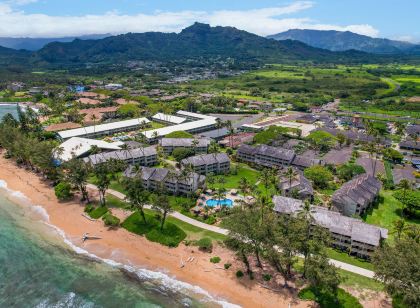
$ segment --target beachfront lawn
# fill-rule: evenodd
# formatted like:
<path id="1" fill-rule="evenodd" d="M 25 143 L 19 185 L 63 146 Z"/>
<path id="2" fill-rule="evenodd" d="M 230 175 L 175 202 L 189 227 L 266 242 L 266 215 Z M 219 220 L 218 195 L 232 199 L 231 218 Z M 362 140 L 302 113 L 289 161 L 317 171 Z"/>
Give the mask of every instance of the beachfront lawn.
<path id="1" fill-rule="evenodd" d="M 102 207 L 103 206 L 98 206 L 89 211 L 87 211 L 87 213 L 90 217 L 94 219 L 98 219 L 108 212 L 108 208 L 106 206 Z"/>
<path id="2" fill-rule="evenodd" d="M 185 239 L 187 235 L 183 230 L 176 225 L 166 220 L 163 230 L 160 229 L 160 222 L 155 215 L 151 215 L 150 213 L 146 213 L 146 223 L 144 223 L 140 213 L 137 211 L 131 215 L 122 223 L 122 227 L 129 231 L 146 237 L 148 240 L 159 243 L 166 246 L 173 247 L 177 247 L 181 241 Z"/>
<path id="3" fill-rule="evenodd" d="M 118 208 L 125 209 L 129 209 L 132 207 L 126 202 L 125 202 L 114 196 L 109 194 L 107 194 L 106 197 L 106 204 L 108 208 Z"/>
<path id="4" fill-rule="evenodd" d="M 368 289 L 371 290 L 380 292 L 384 290 L 384 285 L 376 280 L 374 279 L 359 275 L 354 273 L 339 269 L 338 271 L 341 278 L 342 278 L 342 283 L 341 281 L 340 286 L 346 286 L 354 288 L 363 291 Z"/>
<path id="5" fill-rule="evenodd" d="M 333 308 L 337 307 L 346 308 L 362 308 L 362 306 L 356 298 L 339 287 L 336 299 L 329 294 L 323 293 L 319 293 L 308 287 L 303 289 L 298 293 L 298 297 L 303 300 L 308 300 L 317 302 L 321 308 Z M 335 301 L 338 300 L 338 303 Z"/>
<path id="6" fill-rule="evenodd" d="M 393 223 L 398 220 L 403 218 L 401 215 L 403 208 L 403 204 L 392 196 L 393 191 L 386 190 L 380 192 L 380 198 L 378 203 L 365 214 L 362 218 L 367 223 L 376 225 L 380 226 L 389 230 L 387 242 L 388 240 L 391 244 L 394 240 L 393 227 Z M 404 218 L 406 221 L 406 223 L 413 224 L 419 224 L 420 222 L 418 219 L 414 219 Z"/>

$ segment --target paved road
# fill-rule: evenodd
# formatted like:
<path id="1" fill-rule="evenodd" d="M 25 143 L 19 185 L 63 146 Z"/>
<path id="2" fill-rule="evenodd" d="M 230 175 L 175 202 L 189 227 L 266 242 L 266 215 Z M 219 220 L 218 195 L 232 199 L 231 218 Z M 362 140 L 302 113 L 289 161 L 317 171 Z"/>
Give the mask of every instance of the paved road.
<path id="1" fill-rule="evenodd" d="M 206 224 L 191 218 L 182 214 L 178 212 L 174 212 L 169 215 L 184 222 L 185 222 L 197 227 L 210 231 L 221 234 L 226 235 L 228 234 L 228 230 L 219 227 Z M 330 259 L 330 263 L 344 270 L 370 278 L 374 278 L 374 272 L 369 270 L 346 263 L 332 259 Z M 126 196 L 124 194 L 114 190 L 108 188 L 107 193 L 113 195 L 119 199 L 124 200 Z M 96 185 L 90 184 L 86 186 L 91 189 L 97 189 Z M 151 209 L 151 206 L 149 205 L 144 207 Z"/>

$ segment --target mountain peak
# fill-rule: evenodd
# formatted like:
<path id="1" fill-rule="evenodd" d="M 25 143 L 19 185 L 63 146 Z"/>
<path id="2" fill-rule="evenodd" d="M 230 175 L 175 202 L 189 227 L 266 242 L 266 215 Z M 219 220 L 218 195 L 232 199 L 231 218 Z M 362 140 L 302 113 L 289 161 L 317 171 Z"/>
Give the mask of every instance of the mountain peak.
<path id="1" fill-rule="evenodd" d="M 203 33 L 208 32 L 211 30 L 211 26 L 208 24 L 196 22 L 194 24 L 186 28 L 181 31 L 181 34 L 192 33 Z"/>

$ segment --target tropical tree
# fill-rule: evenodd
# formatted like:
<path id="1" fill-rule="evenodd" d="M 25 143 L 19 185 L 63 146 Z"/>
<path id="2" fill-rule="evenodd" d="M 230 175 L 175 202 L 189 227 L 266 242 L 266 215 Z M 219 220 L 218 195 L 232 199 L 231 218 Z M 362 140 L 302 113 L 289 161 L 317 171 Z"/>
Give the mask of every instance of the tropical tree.
<path id="1" fill-rule="evenodd" d="M 289 182 L 289 196 L 291 193 L 291 189 L 292 181 L 297 174 L 293 168 L 291 167 L 290 167 L 286 170 L 285 175 L 288 178 Z"/>
<path id="2" fill-rule="evenodd" d="M 273 172 L 272 170 L 268 168 L 265 168 L 261 170 L 261 171 L 258 178 L 262 183 L 264 185 L 267 196 L 268 194 L 268 190 L 273 182 Z"/>
<path id="3" fill-rule="evenodd" d="M 90 165 L 87 164 L 82 160 L 74 158 L 67 162 L 63 165 L 64 173 L 63 173 L 65 180 L 78 190 L 79 190 L 82 196 L 82 201 L 89 202 L 89 197 L 87 189 L 87 181 L 89 176 L 90 170 Z"/>
<path id="4" fill-rule="evenodd" d="M 407 236 L 408 237 L 402 237 L 395 242 L 395 245 L 391 246 L 387 243 L 378 248 L 375 252 L 372 258 L 375 273 L 375 277 L 383 283 L 387 292 L 394 298 L 398 298 L 408 307 L 417 307 L 420 302 L 420 279 L 419 275 L 420 263 L 420 246 L 419 242 Z"/>
<path id="5" fill-rule="evenodd" d="M 156 199 L 155 203 L 153 204 L 153 208 L 158 211 L 161 215 L 161 221 L 160 230 L 162 231 L 168 214 L 173 211 L 172 207 L 169 200 L 168 196 L 161 190 Z"/>
<path id="6" fill-rule="evenodd" d="M 397 236 L 397 239 L 400 240 L 402 235 L 407 228 L 407 226 L 405 220 L 401 219 L 399 219 L 393 222 L 393 234 L 394 232 Z"/>
<path id="7" fill-rule="evenodd" d="M 100 203 L 101 207 L 106 205 L 106 200 L 105 196 L 106 192 L 109 187 L 110 183 L 109 170 L 107 164 L 98 164 L 93 168 L 93 172 L 96 177 L 96 185 L 98 189 L 100 199 Z"/>
<path id="8" fill-rule="evenodd" d="M 397 185 L 397 187 L 403 191 L 403 197 L 404 201 L 406 200 L 407 192 L 407 191 L 411 189 L 412 186 L 411 185 L 410 181 L 407 179 L 402 179 Z"/>
<path id="9" fill-rule="evenodd" d="M 135 177 L 131 178 L 125 178 L 123 183 L 125 190 L 126 199 L 131 205 L 133 207 L 138 210 L 145 224 L 146 224 L 146 217 L 144 211 L 144 207 L 147 203 L 149 199 L 150 193 L 144 189 L 143 182 L 140 175 L 136 175 Z"/>

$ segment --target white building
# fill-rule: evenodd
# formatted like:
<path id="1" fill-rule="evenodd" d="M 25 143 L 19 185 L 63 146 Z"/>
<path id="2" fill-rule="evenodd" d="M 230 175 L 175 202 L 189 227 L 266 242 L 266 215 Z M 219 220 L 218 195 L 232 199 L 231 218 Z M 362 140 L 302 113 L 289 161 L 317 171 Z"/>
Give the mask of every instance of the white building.
<path id="1" fill-rule="evenodd" d="M 152 120 L 156 122 L 162 123 L 170 125 L 183 123 L 187 121 L 187 119 L 183 117 L 179 117 L 177 116 L 160 113 L 158 113 L 152 117 Z"/>
<path id="2" fill-rule="evenodd" d="M 62 140 L 66 140 L 73 137 L 97 138 L 99 137 L 108 136 L 116 133 L 137 130 L 146 126 L 151 122 L 146 118 L 137 118 L 128 120 L 97 125 L 79 128 L 69 130 L 61 131 L 57 133 Z"/>
<path id="3" fill-rule="evenodd" d="M 59 147 L 55 149 L 53 154 L 54 158 L 61 162 L 65 162 L 70 160 L 73 158 L 79 158 L 88 155 L 94 146 L 98 147 L 99 149 L 107 151 L 111 151 L 120 150 L 120 146 L 123 145 L 123 142 L 110 143 L 100 140 L 89 139 L 76 137 L 73 137 L 62 143 Z"/>

